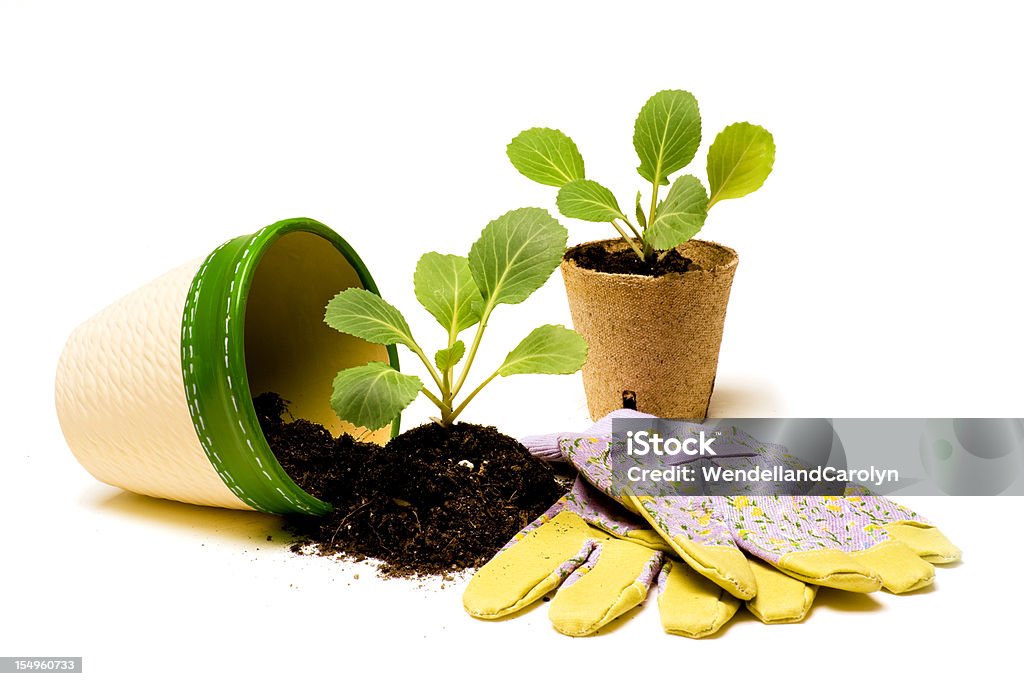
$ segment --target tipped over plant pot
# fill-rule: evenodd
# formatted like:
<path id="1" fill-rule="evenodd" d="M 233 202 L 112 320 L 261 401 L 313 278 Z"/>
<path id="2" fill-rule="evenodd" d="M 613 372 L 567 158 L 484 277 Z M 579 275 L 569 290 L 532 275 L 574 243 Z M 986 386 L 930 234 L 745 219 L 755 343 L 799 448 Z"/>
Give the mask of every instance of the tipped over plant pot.
<path id="1" fill-rule="evenodd" d="M 635 123 L 633 144 L 641 162 L 636 171 L 652 186 L 646 212 L 641 191 L 637 191 L 631 220 L 610 190 L 586 177 L 583 158 L 574 142 L 558 129 L 532 128 L 519 133 L 506 148 L 515 169 L 535 182 L 558 187 L 557 206 L 565 217 L 612 224 L 620 238 L 578 245 L 567 252 L 561 264 L 574 325 L 591 350 L 582 374 L 590 413 L 595 420 L 626 403 L 658 416 L 700 419 L 706 417 L 714 386 L 728 300 L 738 260 L 737 252 L 719 244 L 693 239 L 703 226 L 709 211 L 718 201 L 745 196 L 761 187 L 773 168 L 775 147 L 772 135 L 762 127 L 747 123 L 733 123 L 720 132 L 708 150 L 707 175 L 711 195 L 694 175 L 683 175 L 670 182 L 668 177 L 691 163 L 701 143 L 701 121 L 696 98 L 686 91 L 670 90 L 657 93 L 644 104 Z M 661 186 L 670 186 L 660 199 Z"/>
<path id="2" fill-rule="evenodd" d="M 397 421 L 375 425 L 372 432 L 339 419 L 332 411 L 330 373 L 366 363 L 398 368 L 394 345 L 367 342 L 350 336 L 342 340 L 322 324 L 323 302 L 339 289 L 350 288 L 376 295 L 376 286 L 362 261 L 348 243 L 326 226 L 309 218 L 285 220 L 223 243 L 206 256 L 166 273 L 98 313 L 71 333 L 60 358 L 56 378 L 56 409 L 67 443 L 78 461 L 100 481 L 140 494 L 194 504 L 277 513 L 323 514 L 332 506 L 298 485 L 280 464 L 262 432 L 252 398 L 268 391 L 288 396 L 294 412 L 320 424 L 333 434 L 357 433 L 382 444 L 397 430 Z"/>

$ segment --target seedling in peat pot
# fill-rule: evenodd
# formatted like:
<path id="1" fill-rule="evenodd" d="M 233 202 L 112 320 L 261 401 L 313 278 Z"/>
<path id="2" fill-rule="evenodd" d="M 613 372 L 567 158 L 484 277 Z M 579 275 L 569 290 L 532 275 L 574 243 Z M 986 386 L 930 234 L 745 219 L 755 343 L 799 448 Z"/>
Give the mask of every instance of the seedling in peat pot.
<path id="1" fill-rule="evenodd" d="M 671 185 L 663 200 L 659 200 L 660 186 L 669 186 L 669 176 L 684 168 L 693 160 L 701 141 L 701 121 L 697 101 L 691 93 L 680 90 L 665 90 L 653 95 L 642 108 L 635 123 L 633 143 L 640 160 L 637 171 L 652 187 L 648 212 L 644 214 L 641 192 L 637 192 L 635 203 L 635 224 L 626 215 L 612 192 L 604 186 L 586 178 L 583 158 L 573 140 L 559 130 L 548 128 L 531 128 L 520 133 L 508 144 L 507 153 L 515 168 L 528 178 L 542 184 L 558 187 L 557 205 L 563 216 L 594 222 L 609 222 L 642 262 L 652 262 L 656 250 L 670 250 L 693 238 L 701 229 L 711 207 L 721 200 L 742 197 L 760 188 L 772 170 L 775 154 L 774 138 L 765 128 L 749 123 L 733 123 L 720 132 L 708 151 L 707 168 L 710 197 L 701 181 L 692 175 L 679 176 Z"/>
<path id="2" fill-rule="evenodd" d="M 440 409 L 439 424 L 449 427 L 483 388 L 497 377 L 528 373 L 567 374 L 580 370 L 586 358 L 587 344 L 577 333 L 561 326 L 543 325 L 533 330 L 508 354 L 503 363 L 464 397 L 460 398 L 492 313 L 498 305 L 521 303 L 549 279 L 566 250 L 567 232 L 545 209 L 525 208 L 508 212 L 488 224 L 466 257 L 431 252 L 421 256 L 414 274 L 415 297 L 447 332 L 447 346 L 435 353 L 432 360 L 414 338 L 406 320 L 397 308 L 367 290 L 351 288 L 336 295 L 326 307 L 325 322 L 336 330 L 379 344 L 403 344 L 421 360 L 437 390 L 429 390 L 419 377 L 399 372 L 381 361 L 339 371 L 335 379 L 331 405 L 341 419 L 374 430 L 392 422 L 421 392 Z M 476 330 L 468 349 L 458 335 L 475 325 Z"/>

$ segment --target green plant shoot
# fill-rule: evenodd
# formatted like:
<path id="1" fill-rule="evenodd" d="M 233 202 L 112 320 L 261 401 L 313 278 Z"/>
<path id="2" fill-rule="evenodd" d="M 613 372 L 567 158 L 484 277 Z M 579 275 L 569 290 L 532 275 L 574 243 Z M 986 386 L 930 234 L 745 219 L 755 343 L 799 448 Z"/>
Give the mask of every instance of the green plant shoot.
<path id="1" fill-rule="evenodd" d="M 521 303 L 546 282 L 560 262 L 566 248 L 567 230 L 546 211 L 535 207 L 509 211 L 488 224 L 466 257 L 429 252 L 420 257 L 413 278 L 416 298 L 445 331 L 445 345 L 430 358 L 412 334 L 402 313 L 379 296 L 359 288 L 349 288 L 335 296 L 326 307 L 325 322 L 336 330 L 377 344 L 401 344 L 414 353 L 427 370 L 433 390 L 417 376 L 401 373 L 381 361 L 339 371 L 333 383 L 332 407 L 340 419 L 375 430 L 392 422 L 421 393 L 440 409 L 439 424 L 450 426 L 479 392 L 497 377 L 519 374 L 569 374 L 580 370 L 587 356 L 587 345 L 579 334 L 562 326 L 544 325 L 533 330 L 507 355 L 503 363 L 468 392 L 462 394 L 492 314 L 499 305 Z M 475 327 L 468 346 L 459 335 Z"/>
<path id="2" fill-rule="evenodd" d="M 706 169 L 710 194 L 699 179 L 692 175 L 681 175 L 671 182 L 669 177 L 691 163 L 701 143 L 701 120 L 697 101 L 691 93 L 680 90 L 666 90 L 654 94 L 642 108 L 635 122 L 633 144 L 640 161 L 637 171 L 651 186 L 648 210 L 644 211 L 641 192 L 637 193 L 632 222 L 609 189 L 592 180 L 586 179 L 584 162 L 575 143 L 558 129 L 530 128 L 517 135 L 507 147 L 508 157 L 517 170 L 531 180 L 559 188 L 556 203 L 563 216 L 594 222 L 609 222 L 640 260 L 651 262 L 655 250 L 669 250 L 687 241 L 700 231 L 711 208 L 721 200 L 742 197 L 760 188 L 772 170 L 775 156 L 775 147 L 772 134 L 762 127 L 747 123 L 733 123 L 720 132 L 708 150 Z M 663 185 L 669 187 L 663 199 L 659 196 Z"/>

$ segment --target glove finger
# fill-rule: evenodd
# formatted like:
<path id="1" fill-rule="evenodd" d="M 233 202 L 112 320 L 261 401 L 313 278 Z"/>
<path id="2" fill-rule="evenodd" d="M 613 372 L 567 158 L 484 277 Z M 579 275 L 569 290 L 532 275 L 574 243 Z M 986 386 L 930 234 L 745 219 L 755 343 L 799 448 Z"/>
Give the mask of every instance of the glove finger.
<path id="1" fill-rule="evenodd" d="M 805 618 L 810 609 L 816 594 L 817 587 L 794 578 L 759 560 L 751 559 L 750 564 L 757 583 L 757 596 L 746 603 L 747 609 L 765 624 L 800 622 Z"/>
<path id="2" fill-rule="evenodd" d="M 617 537 L 636 543 L 655 550 L 660 550 L 664 552 L 672 552 L 672 548 L 667 542 L 664 537 L 652 529 L 646 528 L 627 532 L 623 534 L 619 532 L 610 532 Z"/>
<path id="3" fill-rule="evenodd" d="M 597 543 L 594 538 L 595 533 L 600 534 L 574 513 L 562 511 L 528 532 L 523 538 L 507 547 L 474 574 L 463 595 L 464 608 L 472 616 L 484 619 L 494 619 L 519 611 L 558 587 L 573 571 L 587 560 Z"/>
<path id="4" fill-rule="evenodd" d="M 722 588 L 688 567 L 685 563 L 667 561 L 659 576 L 659 598 L 658 602 L 662 625 L 667 633 L 697 638 L 714 634 L 733 617 L 739 606 L 740 601 Z"/>
<path id="5" fill-rule="evenodd" d="M 770 554 L 753 546 L 745 546 L 744 550 L 772 564 L 781 571 L 807 584 L 830 587 L 851 592 L 866 593 L 877 591 L 881 588 L 881 580 L 878 575 L 863 563 L 861 558 L 836 549 L 823 549 L 791 553 L 784 555 L 773 561 Z"/>
<path id="6" fill-rule="evenodd" d="M 890 537 L 902 543 L 908 547 L 924 560 L 933 564 L 942 564 L 955 562 L 961 560 L 961 551 L 938 529 L 928 524 L 915 521 L 894 522 L 883 527 Z"/>
<path id="7" fill-rule="evenodd" d="M 882 586 L 893 593 L 904 593 L 920 589 L 933 583 L 935 572 L 934 567 L 915 553 L 911 548 L 897 540 L 890 539 L 882 543 L 852 554 L 881 581 Z"/>
<path id="8" fill-rule="evenodd" d="M 664 560 L 664 553 L 625 541 L 612 539 L 598 542 L 587 559 L 566 579 L 552 601 L 549 610 L 549 617 L 555 629 L 561 633 L 572 636 L 582 636 L 590 634 L 643 602 Z"/>
<path id="9" fill-rule="evenodd" d="M 680 510 L 688 500 L 681 498 L 664 498 L 659 501 L 647 496 L 624 495 L 631 508 L 643 516 L 655 530 L 659 532 L 675 553 L 690 567 L 739 599 L 745 600 L 755 597 L 757 590 L 756 582 L 747 559 L 728 535 L 708 539 L 715 543 L 699 542 L 693 537 L 703 532 L 705 524 L 700 512 Z M 667 522 L 666 517 L 674 517 L 677 521 Z"/>

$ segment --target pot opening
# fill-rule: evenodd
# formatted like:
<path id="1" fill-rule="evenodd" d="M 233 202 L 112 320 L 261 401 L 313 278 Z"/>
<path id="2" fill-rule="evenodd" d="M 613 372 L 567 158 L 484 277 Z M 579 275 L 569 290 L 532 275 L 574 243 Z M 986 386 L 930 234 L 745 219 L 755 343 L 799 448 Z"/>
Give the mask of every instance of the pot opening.
<path id="1" fill-rule="evenodd" d="M 246 369 L 252 397 L 271 391 L 289 400 L 291 415 L 322 425 L 336 436 L 345 433 L 363 434 L 365 430 L 342 421 L 334 413 L 330 404 L 333 378 L 340 370 L 377 360 L 388 362 L 387 348 L 333 331 L 323 321 L 325 308 L 329 300 L 340 291 L 350 287 L 363 287 L 359 274 L 342 253 L 327 239 L 307 231 L 295 231 L 281 236 L 268 247 L 255 268 L 247 295 L 244 336 Z M 390 437 L 390 427 L 385 427 L 362 437 L 383 444 Z"/>
<path id="2" fill-rule="evenodd" d="M 608 239 L 584 243 L 570 248 L 564 258 L 579 268 L 602 273 L 657 277 L 669 274 L 683 274 L 694 271 L 715 271 L 721 268 L 734 268 L 738 258 L 732 249 L 713 242 L 692 239 L 670 251 L 657 251 L 654 266 L 644 266 L 622 239 Z"/>

